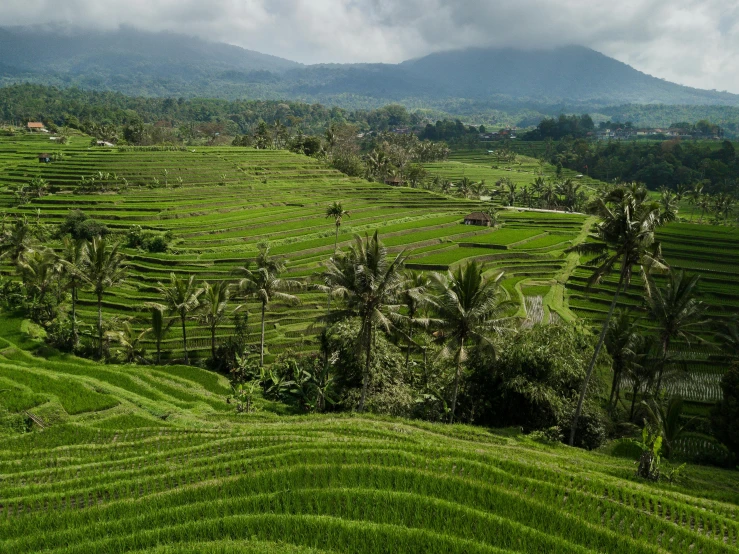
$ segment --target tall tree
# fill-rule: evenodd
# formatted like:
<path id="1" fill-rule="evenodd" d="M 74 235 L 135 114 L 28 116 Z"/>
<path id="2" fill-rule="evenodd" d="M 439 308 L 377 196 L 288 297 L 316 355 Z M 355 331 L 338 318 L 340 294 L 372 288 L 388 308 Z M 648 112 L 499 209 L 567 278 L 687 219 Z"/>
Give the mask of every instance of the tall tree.
<path id="1" fill-rule="evenodd" d="M 187 278 L 180 277 L 172 271 L 168 285 L 158 283 L 158 289 L 164 298 L 164 305 L 170 315 L 177 315 L 180 319 L 182 334 L 184 357 L 185 365 L 189 364 L 189 357 L 187 347 L 186 321 L 189 315 L 197 309 L 199 305 L 199 297 L 203 293 L 203 289 L 197 287 L 195 283 L 195 276 L 191 275 Z"/>
<path id="2" fill-rule="evenodd" d="M 326 281 L 336 295 L 344 299 L 346 315 L 356 315 L 360 321 L 358 343 L 360 351 L 365 356 L 359 411 L 364 410 L 370 376 L 373 336 L 377 328 L 390 333 L 398 310 L 397 297 L 402 290 L 404 281 L 402 272 L 406 257 L 403 251 L 391 260 L 376 231 L 372 237 L 365 235 L 364 239 L 357 235 L 347 255 L 337 256 L 328 261 L 325 275 Z"/>
<path id="3" fill-rule="evenodd" d="M 669 219 L 669 214 L 664 216 L 660 213 L 659 204 L 649 200 L 646 189 L 631 185 L 618 187 L 603 197 L 596 199 L 595 209 L 602 219 L 595 227 L 595 237 L 598 241 L 581 244 L 570 250 L 597 255 L 587 264 L 596 267 L 588 282 L 588 288 L 598 284 L 606 276 L 617 270 L 619 275 L 616 289 L 584 380 L 571 427 L 569 441 L 570 446 L 574 445 L 575 435 L 587 390 L 595 365 L 602 349 L 611 319 L 620 295 L 630 284 L 635 266 L 639 268 L 648 294 L 650 281 L 647 277 L 650 271 L 668 269 L 662 257 L 660 244 L 655 240 L 655 229 Z"/>
<path id="4" fill-rule="evenodd" d="M 429 277 L 422 273 L 411 271 L 406 274 L 406 279 L 399 296 L 399 302 L 405 309 L 404 319 L 406 324 L 404 333 L 407 341 L 405 364 L 407 372 L 410 362 L 410 356 L 413 344 L 413 337 L 414 329 L 420 325 L 427 325 L 428 319 L 418 317 L 421 310 L 427 305 L 429 300 L 428 295 L 430 283 Z"/>
<path id="5" fill-rule="evenodd" d="M 206 282 L 202 285 L 204 290 L 201 301 L 200 311 L 198 315 L 198 320 L 209 328 L 211 336 L 211 357 L 214 362 L 216 358 L 216 333 L 218 325 L 226 318 L 230 299 L 230 287 L 228 283 L 222 281 L 218 281 L 212 285 Z"/>
<path id="6" fill-rule="evenodd" d="M 79 287 L 89 282 L 85 270 L 85 258 L 88 242 L 83 239 L 76 240 L 66 235 L 63 240 L 63 247 L 61 252 L 58 257 L 64 275 L 66 279 L 66 285 L 70 292 L 71 300 L 71 313 L 70 315 L 72 327 L 73 345 L 77 346 L 78 338 L 76 312 Z"/>
<path id="7" fill-rule="evenodd" d="M 450 422 L 454 421 L 461 377 L 463 367 L 468 357 L 469 346 L 483 345 L 493 349 L 493 343 L 490 339 L 490 333 L 499 333 L 508 328 L 509 318 L 504 316 L 510 305 L 500 284 L 502 273 L 493 279 L 485 279 L 482 266 L 474 261 L 446 274 L 433 273 L 431 277 L 433 286 L 437 293 L 433 300 L 439 328 L 440 338 L 445 342 L 444 353 L 454 359 L 456 369 L 453 388 L 450 417 Z"/>
<path id="8" fill-rule="evenodd" d="M 31 249 L 26 251 L 21 255 L 16 264 L 17 271 L 24 284 L 34 301 L 34 318 L 40 318 L 52 319 L 55 309 L 47 302 L 47 295 L 52 287 L 53 281 L 56 274 L 56 257 L 52 249 L 45 248 L 40 249 Z"/>
<path id="9" fill-rule="evenodd" d="M 612 366 L 613 376 L 609 404 L 613 410 L 619 403 L 621 382 L 626 374 L 630 363 L 632 363 L 635 356 L 635 349 L 639 334 L 637 327 L 637 320 L 634 319 L 629 311 L 620 311 L 615 314 L 609 325 L 605 340 L 605 346 L 612 360 Z"/>
<path id="10" fill-rule="evenodd" d="M 9 258 L 12 263 L 17 263 L 23 253 L 32 247 L 34 241 L 33 230 L 25 215 L 14 219 L 12 224 L 8 226 L 3 222 L 2 232 L 0 235 L 0 259 Z"/>
<path id="11" fill-rule="evenodd" d="M 119 244 L 109 244 L 106 239 L 98 237 L 86 245 L 84 257 L 84 266 L 88 284 L 97 298 L 98 318 L 97 324 L 98 338 L 98 355 L 101 359 L 103 355 L 103 336 L 102 303 L 103 296 L 106 290 L 123 282 L 126 274 L 125 257 L 119 250 Z"/>
<path id="12" fill-rule="evenodd" d="M 646 297 L 648 316 L 658 325 L 662 357 L 657 383 L 657 390 L 661 387 L 663 373 L 667 359 L 672 339 L 680 338 L 688 342 L 692 340 L 700 340 L 697 333 L 707 327 L 710 322 L 706 317 L 706 305 L 696 298 L 696 287 L 699 280 L 699 274 L 687 278 L 682 271 L 672 271 L 664 287 L 651 286 L 653 293 Z"/>
<path id="13" fill-rule="evenodd" d="M 148 333 L 152 335 L 155 341 L 156 349 L 156 364 L 161 365 L 161 344 L 174 321 L 173 319 L 167 320 L 165 316 L 165 308 L 163 305 L 156 303 L 148 303 L 147 306 L 150 310 L 151 318 L 151 325 L 147 330 Z"/>
<path id="14" fill-rule="evenodd" d="M 343 217 L 350 217 L 349 212 L 343 209 L 342 203 L 334 201 L 326 210 L 326 218 L 334 219 L 335 229 L 335 239 L 334 252 L 336 252 L 338 243 L 338 236 Z"/>
<path id="15" fill-rule="evenodd" d="M 302 286 L 301 281 L 281 278 L 280 274 L 285 270 L 285 261 L 269 256 L 269 246 L 263 242 L 259 247 L 259 253 L 254 259 L 246 263 L 244 267 L 238 270 L 243 277 L 238 284 L 238 288 L 241 292 L 258 300 L 261 305 L 260 361 L 260 367 L 264 362 L 265 321 L 267 306 L 274 300 L 290 304 L 299 304 L 299 298 L 285 291 L 299 290 Z"/>

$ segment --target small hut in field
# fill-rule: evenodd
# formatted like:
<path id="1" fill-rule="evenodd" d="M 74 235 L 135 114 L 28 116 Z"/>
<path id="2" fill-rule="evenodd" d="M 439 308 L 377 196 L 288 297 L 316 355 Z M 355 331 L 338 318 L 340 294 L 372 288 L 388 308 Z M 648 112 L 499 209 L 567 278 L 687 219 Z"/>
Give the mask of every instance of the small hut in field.
<path id="1" fill-rule="evenodd" d="M 28 122 L 27 125 L 27 129 L 32 132 L 42 132 L 46 131 L 46 129 L 43 123 L 39 122 Z"/>
<path id="2" fill-rule="evenodd" d="M 488 226 L 492 226 L 492 220 L 490 216 L 482 212 L 473 212 L 464 217 L 464 224 L 467 225 Z"/>
<path id="3" fill-rule="evenodd" d="M 39 163 L 49 163 L 52 161 L 51 158 L 51 154 L 47 153 L 40 153 L 38 156 Z"/>

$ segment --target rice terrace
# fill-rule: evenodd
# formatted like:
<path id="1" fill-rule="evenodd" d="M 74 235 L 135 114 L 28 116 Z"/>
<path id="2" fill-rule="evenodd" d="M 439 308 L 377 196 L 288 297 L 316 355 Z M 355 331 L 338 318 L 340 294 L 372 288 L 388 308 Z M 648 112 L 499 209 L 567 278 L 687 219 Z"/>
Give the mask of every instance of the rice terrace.
<path id="1" fill-rule="evenodd" d="M 576 46 L 542 51 L 475 49 L 433 53 L 398 64 L 304 64 L 195 38 L 126 28 L 90 36 L 32 27 L 0 27 L 0 346 L 0 553 L 446 553 L 497 552 L 708 553 L 739 552 L 739 118 L 736 95 L 673 85 Z M 579 82 L 571 68 L 630 83 L 626 88 Z M 479 60 L 489 60 L 503 84 L 489 83 Z M 525 88 L 520 75 L 537 82 L 513 95 L 505 83 Z M 541 69 L 553 60 L 561 75 Z"/>

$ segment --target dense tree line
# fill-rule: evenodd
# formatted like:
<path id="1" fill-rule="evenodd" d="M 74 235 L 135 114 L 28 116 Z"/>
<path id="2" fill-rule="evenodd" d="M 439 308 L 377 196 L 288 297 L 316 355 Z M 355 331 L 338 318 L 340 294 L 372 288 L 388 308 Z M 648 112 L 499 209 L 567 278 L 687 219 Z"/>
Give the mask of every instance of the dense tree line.
<path id="1" fill-rule="evenodd" d="M 533 140 L 538 141 L 550 138 L 556 140 L 566 137 L 581 138 L 594 130 L 595 126 L 591 117 L 586 114 L 580 116 L 574 115 L 568 116 L 563 114 L 556 118 L 546 118 L 541 121 L 534 130 L 525 133 L 522 138 L 524 140 Z"/>
<path id="2" fill-rule="evenodd" d="M 308 133 L 322 132 L 332 123 L 351 123 L 361 130 L 385 131 L 398 127 L 418 124 L 423 120 L 418 113 L 411 113 L 404 106 L 390 105 L 377 109 L 351 111 L 335 107 L 291 101 L 201 99 L 133 97 L 114 92 L 90 91 L 73 88 L 62 89 L 39 85 L 23 84 L 0 88 L 0 121 L 22 124 L 28 121 L 41 121 L 51 126 L 75 128 L 102 139 L 124 140 L 132 144 L 150 144 L 191 140 L 199 135 L 209 137 L 218 134 L 237 135 L 251 133 L 261 121 L 271 126 L 280 124 L 293 130 Z"/>
<path id="3" fill-rule="evenodd" d="M 686 186 L 701 184 L 705 186 L 705 192 L 736 192 L 735 178 L 739 173 L 739 161 L 733 143 L 724 140 L 720 145 L 708 143 L 684 142 L 673 140 L 656 143 L 642 143 L 629 141 L 591 142 L 583 140 L 564 140 L 551 147 L 547 160 L 604 181 L 636 181 L 645 183 L 651 190 L 665 187 L 675 190 L 681 185 Z"/>

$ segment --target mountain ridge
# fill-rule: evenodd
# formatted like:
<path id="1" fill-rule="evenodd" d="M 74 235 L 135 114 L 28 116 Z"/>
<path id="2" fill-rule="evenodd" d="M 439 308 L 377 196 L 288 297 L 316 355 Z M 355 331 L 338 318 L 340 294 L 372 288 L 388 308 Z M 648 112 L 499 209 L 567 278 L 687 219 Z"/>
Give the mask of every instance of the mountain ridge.
<path id="1" fill-rule="evenodd" d="M 114 31 L 84 31 L 72 28 L 34 27 L 0 27 L 0 84 L 27 82 L 66 87 L 75 85 L 85 89 L 118 91 L 128 95 L 156 97 L 208 97 L 230 99 L 296 100 L 338 105 L 349 108 L 373 108 L 392 102 L 440 109 L 471 102 L 494 110 L 506 106 L 523 107 L 534 104 L 555 109 L 596 111 L 600 107 L 635 104 L 739 106 L 739 95 L 687 87 L 653 77 L 594 50 L 576 45 L 548 49 L 476 48 L 438 52 L 396 64 L 378 63 L 328 64 L 308 65 L 231 45 L 168 32 L 152 33 L 124 26 Z"/>

